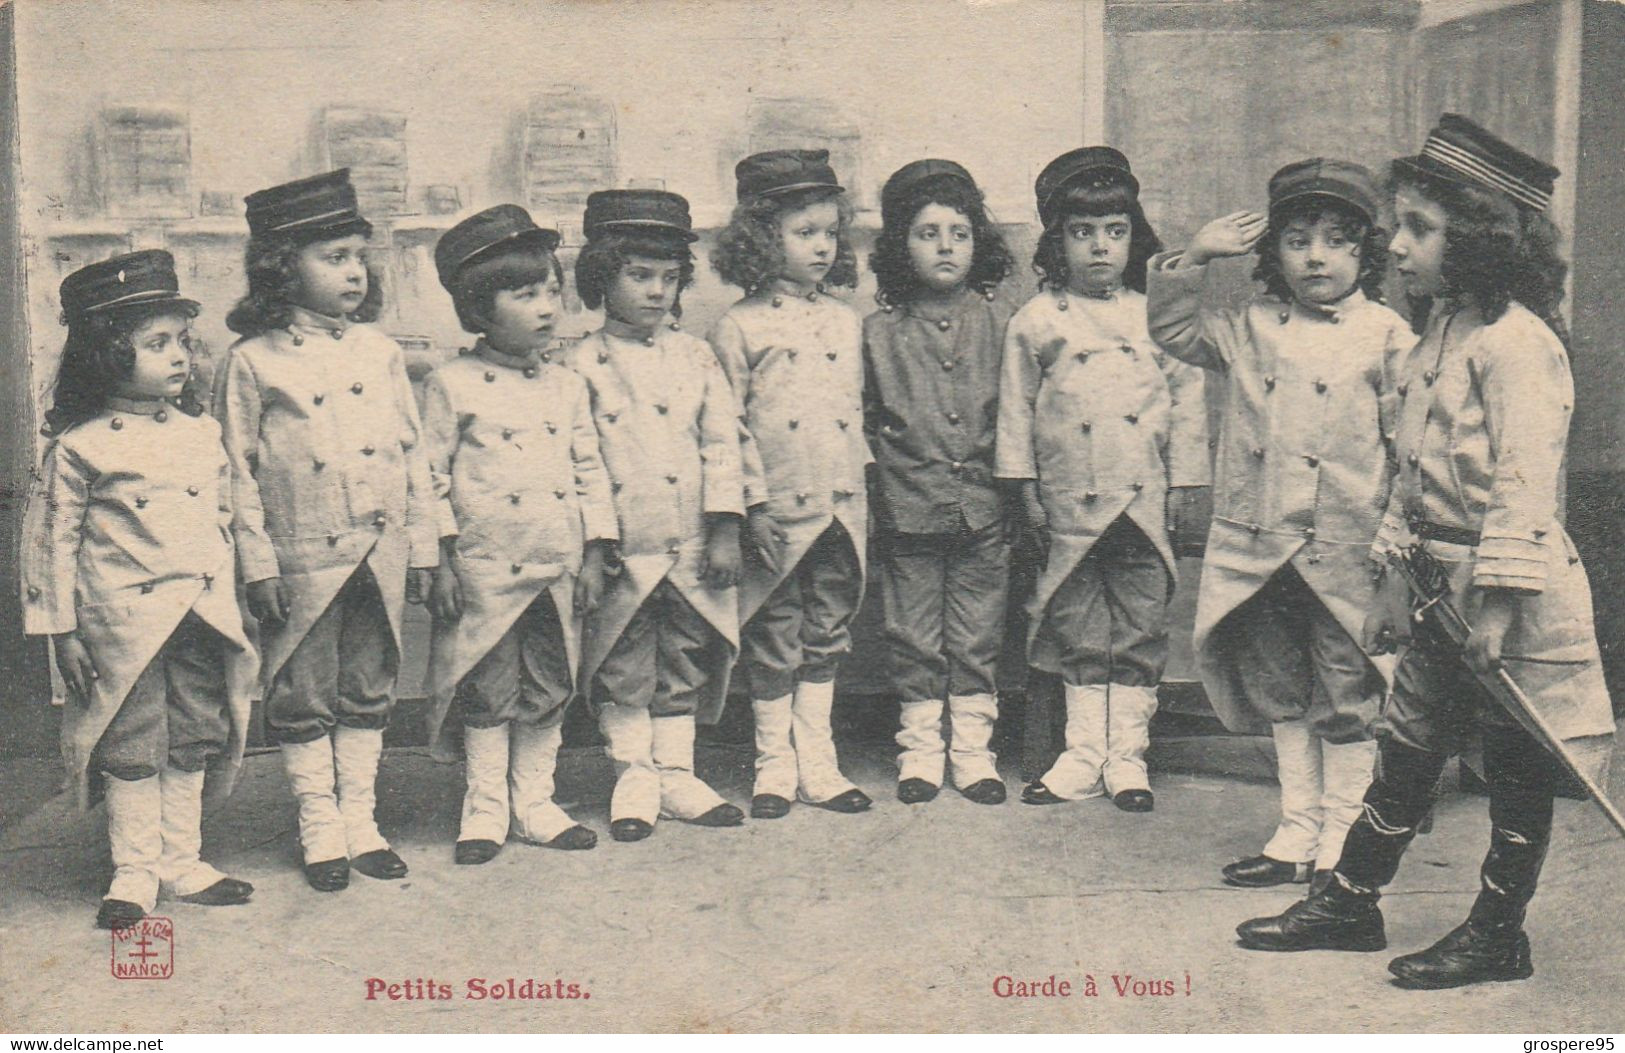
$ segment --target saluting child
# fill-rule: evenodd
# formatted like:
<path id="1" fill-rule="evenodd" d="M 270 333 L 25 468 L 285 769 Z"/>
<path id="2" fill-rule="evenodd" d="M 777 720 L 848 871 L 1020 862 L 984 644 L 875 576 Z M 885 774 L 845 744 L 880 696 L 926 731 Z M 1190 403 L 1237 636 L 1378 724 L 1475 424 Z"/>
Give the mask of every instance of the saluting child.
<path id="1" fill-rule="evenodd" d="M 589 195 L 583 223 L 587 241 L 576 262 L 577 288 L 585 306 L 605 309 L 605 325 L 570 350 L 570 365 L 585 379 L 619 518 L 621 566 L 586 622 L 579 683 L 596 715 L 618 774 L 611 802 L 611 836 L 622 842 L 647 838 L 661 815 L 705 826 L 739 826 L 744 816 L 694 773 L 695 721 L 714 723 L 721 715 L 738 641 L 739 532 L 745 509 L 741 478 L 739 410 L 725 376 L 706 342 L 667 326 L 666 317 L 680 315 L 680 293 L 692 279 L 692 227 L 686 199 L 664 190 L 605 190 Z"/>
<path id="2" fill-rule="evenodd" d="M 1123 810 L 1143 812 L 1155 807 L 1143 760 L 1167 651 L 1166 610 L 1175 576 L 1168 513 L 1202 505 L 1188 490 L 1206 486 L 1209 477 L 1201 371 L 1163 357 L 1146 328 L 1145 267 L 1159 244 L 1138 202 L 1139 184 L 1123 154 L 1107 146 L 1069 151 L 1048 164 L 1035 183 L 1042 234 L 1034 262 L 1043 287 L 1010 321 L 1005 344 L 995 474 L 1020 482 L 1024 515 L 1047 554 L 1030 606 L 1029 663 L 1062 676 L 1066 708 L 1066 747 L 1049 771 L 1023 789 L 1024 803 L 1049 804 L 1107 794 Z"/>
<path id="3" fill-rule="evenodd" d="M 1281 790 L 1281 819 L 1262 852 L 1223 867 L 1225 882 L 1253 887 L 1328 878 L 1370 779 L 1376 750 L 1371 735 L 1392 665 L 1373 662 L 1359 646 L 1359 630 L 1375 595 L 1368 557 L 1388 496 L 1393 373 L 1398 358 L 1414 341 L 1403 318 L 1380 303 L 1388 237 L 1379 224 L 1378 192 L 1364 167 L 1318 158 L 1286 165 L 1269 181 L 1269 214 L 1235 213 L 1204 226 L 1187 250 L 1151 261 L 1148 306 L 1151 334 L 1169 354 L 1213 372 L 1223 385 L 1214 518 L 1203 568 L 1194 641 L 1207 695 L 1229 730 L 1273 735 Z M 1246 253 L 1256 245 L 1263 294 L 1242 310 L 1203 309 L 1202 298 L 1208 260 Z"/>
<path id="4" fill-rule="evenodd" d="M 307 881 L 320 892 L 346 888 L 350 867 L 379 880 L 403 878 L 408 870 L 374 823 L 375 785 L 385 727 L 393 710 L 409 571 L 422 593 L 439 554 L 432 489 L 420 437 L 419 418 L 400 346 L 368 321 L 376 318 L 382 295 L 364 256 L 371 225 L 360 215 L 346 169 L 255 192 L 246 198 L 250 240 L 245 254 L 249 291 L 226 320 L 244 338 L 232 347 L 216 383 L 216 406 L 232 468 L 236 541 L 251 614 L 260 622 L 266 721 L 299 804 L 299 827 Z"/>
<path id="5" fill-rule="evenodd" d="M 50 636 L 69 695 L 62 727 L 63 756 L 85 806 L 95 783 L 104 788 L 114 876 L 95 920 L 103 928 L 126 928 L 154 909 L 161 889 L 184 902 L 224 906 L 248 901 L 252 885 L 225 875 L 200 859 L 202 802 L 228 794 L 241 764 L 257 658 L 244 634 L 236 596 L 225 458 L 218 424 L 203 413 L 193 391 L 190 326 L 199 304 L 180 295 L 170 253 L 147 250 L 94 263 L 67 276 L 59 290 L 67 337 L 45 433 L 51 438 L 26 516 L 21 562 L 24 632 Z"/>
<path id="6" fill-rule="evenodd" d="M 602 592 L 606 555 L 619 533 L 585 383 L 549 351 L 561 302 L 563 273 L 555 255 L 559 233 L 538 227 L 523 208 L 500 204 L 466 219 L 442 235 L 435 252 L 436 268 L 466 330 L 481 334 L 472 351 L 436 369 L 425 383 L 423 418 L 427 454 L 440 508 L 441 558 L 429 600 L 434 623 L 430 678 L 429 738 L 437 756 L 465 758 L 466 784 L 455 862 L 481 864 L 496 856 L 512 827 L 523 840 L 562 849 L 591 849 L 597 838 L 553 802 L 555 770 L 566 706 L 573 694 L 581 618 Z"/>
<path id="7" fill-rule="evenodd" d="M 1397 232 L 1388 246 L 1423 336 L 1403 357 L 1398 371 L 1397 476 L 1372 557 L 1384 561 L 1401 546 L 1418 545 L 1447 575 L 1448 599 L 1473 626 L 1463 654 L 1441 636 L 1429 612 L 1415 624 L 1403 581 L 1390 570 L 1364 629 L 1365 643 L 1376 653 L 1407 641 L 1379 727 L 1377 770 L 1328 883 L 1278 916 L 1254 919 L 1237 927 L 1243 946 L 1265 950 L 1381 950 L 1387 943 L 1378 900 L 1432 802 L 1433 788 L 1448 756 L 1479 742 L 1489 794 L 1490 846 L 1481 868 L 1479 893 L 1464 922 L 1426 950 L 1400 956 L 1388 965 L 1402 987 L 1433 989 L 1526 978 L 1534 972 L 1524 921 L 1550 842 L 1560 762 L 1482 687 L 1504 671 L 1517 684 L 1574 764 L 1596 775 L 1607 763 L 1615 722 L 1601 667 L 1586 573 L 1561 520 L 1561 478 L 1574 395 L 1560 313 L 1566 267 L 1548 208 L 1559 171 L 1462 117 L 1446 113 L 1417 155 L 1395 160 L 1392 177 Z"/>
<path id="8" fill-rule="evenodd" d="M 824 150 L 776 150 L 749 156 L 736 166 L 738 204 L 711 257 L 718 274 L 747 293 L 716 322 L 709 339 L 744 410 L 750 559 L 740 588 L 741 654 L 756 723 L 757 759 L 751 814 L 761 818 L 782 817 L 795 797 L 833 811 L 853 813 L 867 809 L 872 801 L 840 772 L 831 726 L 836 671 L 851 645 L 850 626 L 863 594 L 867 509 L 864 472 L 871 457 L 863 434 L 861 320 L 851 307 L 827 293 L 828 287 L 855 285 L 857 265 L 846 235 L 852 212 Z"/>
<path id="9" fill-rule="evenodd" d="M 873 501 L 879 583 L 883 598 L 892 681 L 902 698 L 898 798 L 907 803 L 930 801 L 941 788 L 946 760 L 960 793 L 976 803 L 998 804 L 1007 797 L 989 746 L 998 712 L 994 669 L 1002 647 L 1009 572 L 1005 503 L 993 473 L 1002 347 L 1011 309 L 995 292 L 1012 267 L 1012 257 L 969 172 L 953 161 L 930 159 L 908 163 L 891 176 L 881 191 L 882 228 L 870 261 L 881 309 L 864 319 L 865 427 L 876 457 Z M 942 724 L 945 705 L 950 715 L 951 747 L 944 744 Z"/>

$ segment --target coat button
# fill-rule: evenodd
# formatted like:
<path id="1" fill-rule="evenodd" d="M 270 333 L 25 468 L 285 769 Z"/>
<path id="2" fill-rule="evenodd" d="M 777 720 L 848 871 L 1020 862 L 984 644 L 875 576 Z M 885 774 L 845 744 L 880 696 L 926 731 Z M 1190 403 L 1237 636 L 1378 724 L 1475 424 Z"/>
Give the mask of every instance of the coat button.
<path id="1" fill-rule="evenodd" d="M 137 508 L 145 508 L 148 503 L 148 498 L 143 496 L 138 496 L 135 500 L 135 504 Z"/>
<path id="2" fill-rule="evenodd" d="M 361 450 L 362 454 L 366 456 L 371 456 L 375 453 L 375 449 L 371 444 L 364 446 Z"/>
<path id="3" fill-rule="evenodd" d="M 1119 348 L 1123 353 L 1132 355 L 1135 352 L 1133 346 L 1127 343 L 1119 344 Z"/>
<path id="4" fill-rule="evenodd" d="M 804 492 L 797 492 L 795 495 L 795 499 L 798 504 L 805 504 L 808 499 L 808 495 Z"/>
<path id="5" fill-rule="evenodd" d="M 313 470 L 317 472 L 322 471 L 325 466 L 325 461 L 318 459 L 313 459 Z"/>
<path id="6" fill-rule="evenodd" d="M 1252 524 L 1248 526 L 1248 530 L 1251 535 L 1257 536 L 1260 532 L 1261 528 L 1258 524 Z"/>
<path id="7" fill-rule="evenodd" d="M 951 327 L 951 322 L 947 319 L 942 319 L 937 322 L 937 326 L 940 331 L 947 332 Z"/>
<path id="8" fill-rule="evenodd" d="M 323 404 L 325 400 L 325 395 L 322 393 L 318 393 L 313 396 L 313 404 L 319 406 Z"/>
<path id="9" fill-rule="evenodd" d="M 1138 415 L 1134 413 L 1130 413 L 1125 415 L 1124 419 L 1131 424 L 1137 424 L 1139 419 Z"/>
<path id="10" fill-rule="evenodd" d="M 799 421 L 795 419 L 792 419 L 787 422 L 788 424 L 788 428 L 792 430 L 796 430 L 799 425 Z"/>
<path id="11" fill-rule="evenodd" d="M 1137 481 L 1130 485 L 1132 489 L 1136 492 L 1144 491 L 1144 483 Z"/>
<path id="12" fill-rule="evenodd" d="M 773 307 L 777 308 L 782 307 L 783 303 L 782 297 L 774 296 L 771 302 Z"/>
<path id="13" fill-rule="evenodd" d="M 665 478 L 669 484 L 676 484 L 678 480 L 677 474 L 667 474 Z"/>
<path id="14" fill-rule="evenodd" d="M 293 333 L 291 339 L 292 344 L 297 347 L 302 345 L 304 342 L 302 336 L 296 333 Z"/>
<path id="15" fill-rule="evenodd" d="M 145 582 L 140 585 L 140 590 L 142 594 L 149 594 L 153 592 L 155 586 L 150 582 Z"/>
<path id="16" fill-rule="evenodd" d="M 494 382 L 496 378 L 494 371 L 486 371 L 484 374 L 484 380 L 488 383 Z"/>
<path id="17" fill-rule="evenodd" d="M 189 496 L 195 497 L 199 495 L 200 491 L 196 485 L 187 486 L 187 492 Z"/>
<path id="18" fill-rule="evenodd" d="M 1303 533 L 1304 537 L 1312 540 L 1316 535 L 1316 530 L 1313 526 L 1304 528 Z"/>
<path id="19" fill-rule="evenodd" d="M 1327 389 L 1327 384 L 1323 381 L 1317 380 L 1314 385 L 1315 389 L 1317 393 L 1325 393 Z"/>
<path id="20" fill-rule="evenodd" d="M 338 538 L 336 534 L 328 534 L 326 539 L 329 546 L 332 547 L 337 546 Z"/>
<path id="21" fill-rule="evenodd" d="M 838 357 L 838 352 L 831 351 L 826 353 L 826 358 L 832 362 L 837 361 Z"/>
<path id="22" fill-rule="evenodd" d="M 1319 458 L 1314 455 L 1306 455 L 1305 459 L 1308 466 L 1312 468 L 1318 467 L 1319 463 Z"/>
<path id="23" fill-rule="evenodd" d="M 678 555 L 680 551 L 680 546 L 677 541 L 673 541 L 668 544 L 667 550 L 669 555 Z"/>
<path id="24" fill-rule="evenodd" d="M 849 427 L 849 423 L 846 419 L 841 419 L 836 421 L 838 428 L 842 430 L 847 430 Z"/>
<path id="25" fill-rule="evenodd" d="M 960 415 L 955 412 L 949 412 L 947 415 L 947 419 L 950 424 L 957 425 L 960 421 Z"/>
<path id="26" fill-rule="evenodd" d="M 327 330 L 332 339 L 336 341 L 341 340 L 344 334 L 344 330 L 339 328 L 332 328 L 334 329 Z"/>
<path id="27" fill-rule="evenodd" d="M 214 579 L 213 575 L 209 573 L 203 573 L 202 578 L 206 590 L 212 589 L 212 583 Z"/>
<path id="28" fill-rule="evenodd" d="M 536 368 L 528 366 L 522 369 L 522 375 L 527 379 L 533 379 L 536 375 Z"/>
<path id="29" fill-rule="evenodd" d="M 964 466 L 962 461 L 953 461 L 950 466 L 952 471 L 957 472 L 962 471 Z"/>
<path id="30" fill-rule="evenodd" d="M 519 563 L 513 563 L 511 566 L 511 573 L 516 575 L 522 572 L 523 568 L 523 565 Z"/>
<path id="31" fill-rule="evenodd" d="M 154 420 L 159 423 L 167 422 L 168 417 L 167 411 L 159 410 L 154 415 Z"/>
<path id="32" fill-rule="evenodd" d="M 652 335 L 643 338 L 642 342 L 644 346 L 649 347 L 655 346 L 656 340 Z"/>
<path id="33" fill-rule="evenodd" d="M 1429 386 L 1433 385 L 1437 378 L 1437 374 L 1432 370 L 1424 372 L 1423 377 L 1425 384 Z"/>
<path id="34" fill-rule="evenodd" d="M 853 496 L 852 491 L 846 490 L 836 490 L 833 495 L 836 500 L 844 500 L 849 499 Z"/>
<path id="35" fill-rule="evenodd" d="M 1087 502 L 1092 502 L 1096 500 L 1099 495 L 1093 491 L 1086 491 L 1083 496 L 1083 500 Z"/>
<path id="36" fill-rule="evenodd" d="M 40 588 L 36 586 L 29 586 L 27 590 L 28 598 L 32 600 L 38 600 L 42 595 Z"/>
<path id="37" fill-rule="evenodd" d="M 566 496 L 566 491 L 562 489 L 555 489 L 554 492 L 556 499 L 563 500 Z"/>
<path id="38" fill-rule="evenodd" d="M 1080 426 L 1082 431 L 1086 434 L 1092 430 L 1092 422 L 1087 420 L 1081 422 Z"/>
<path id="39" fill-rule="evenodd" d="M 520 492 L 513 492 L 508 495 L 510 503 L 517 506 L 520 502 L 521 498 Z"/>
<path id="40" fill-rule="evenodd" d="M 1266 375 L 1264 378 L 1264 383 L 1267 391 L 1273 391 L 1276 384 L 1276 378 L 1272 375 Z"/>
<path id="41" fill-rule="evenodd" d="M 612 413 L 605 413 L 604 418 L 607 423 L 615 423 L 619 414 L 611 412 Z"/>
<path id="42" fill-rule="evenodd" d="M 1264 459 L 1266 452 L 1262 446 L 1253 448 L 1252 455 L 1255 459 Z"/>
<path id="43" fill-rule="evenodd" d="M 1068 310 L 1069 303 L 1065 298 L 1061 298 L 1057 302 L 1056 306 L 1058 310 L 1063 311 Z"/>
<path id="44" fill-rule="evenodd" d="M 350 389 L 353 394 L 359 395 L 363 393 L 364 387 L 362 383 L 358 381 L 353 384 Z"/>
<path id="45" fill-rule="evenodd" d="M 543 352 L 540 356 L 540 361 L 545 364 L 550 363 L 552 358 L 552 352 Z"/>
<path id="46" fill-rule="evenodd" d="M 1075 353 L 1076 361 L 1082 362 L 1086 362 L 1090 354 L 1090 352 L 1086 350 L 1081 350 Z"/>
<path id="47" fill-rule="evenodd" d="M 505 440 L 510 440 L 513 436 L 514 433 L 512 429 L 504 428 L 501 433 L 501 437 Z"/>
<path id="48" fill-rule="evenodd" d="M 373 523 L 374 527 L 382 529 L 387 525 L 387 516 L 382 512 L 378 512 L 375 517 Z"/>
<path id="49" fill-rule="evenodd" d="M 597 357 L 599 364 L 606 364 L 609 360 L 609 355 L 605 352 L 600 352 Z"/>
<path id="50" fill-rule="evenodd" d="M 1412 467 L 1417 467 L 1419 464 L 1419 458 L 1417 454 L 1413 453 L 1407 456 L 1407 464 Z"/>
<path id="51" fill-rule="evenodd" d="M 549 434 L 556 434 L 557 430 L 557 426 L 552 422 L 545 422 L 545 428 Z"/>
<path id="52" fill-rule="evenodd" d="M 954 367 L 954 362 L 951 360 L 945 360 L 941 363 L 943 371 L 952 371 Z"/>
<path id="53" fill-rule="evenodd" d="M 623 483 L 616 481 L 611 484 L 612 495 L 620 493 L 623 487 Z"/>
<path id="54" fill-rule="evenodd" d="M 660 415 L 666 415 L 669 411 L 669 406 L 665 404 L 656 404 L 655 408 Z"/>
<path id="55" fill-rule="evenodd" d="M 1397 392 L 1400 397 L 1403 398 L 1408 394 L 1408 383 L 1401 383 L 1397 385 Z"/>
<path id="56" fill-rule="evenodd" d="M 114 417 L 110 423 L 111 430 L 120 430 L 124 427 L 122 419 L 118 417 Z"/>
<path id="57" fill-rule="evenodd" d="M 797 359 L 799 352 L 795 349 L 791 349 L 786 352 L 788 358 L 792 361 Z"/>

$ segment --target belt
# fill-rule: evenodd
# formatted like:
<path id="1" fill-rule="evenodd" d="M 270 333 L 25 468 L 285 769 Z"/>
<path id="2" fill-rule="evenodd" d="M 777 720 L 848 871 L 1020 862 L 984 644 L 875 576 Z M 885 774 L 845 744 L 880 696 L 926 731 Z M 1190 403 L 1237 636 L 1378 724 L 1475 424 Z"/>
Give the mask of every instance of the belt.
<path id="1" fill-rule="evenodd" d="M 1481 539 L 1480 533 L 1461 528 L 1441 525 L 1413 519 L 1409 524 L 1412 532 L 1420 540 L 1474 547 L 1479 546 Z"/>

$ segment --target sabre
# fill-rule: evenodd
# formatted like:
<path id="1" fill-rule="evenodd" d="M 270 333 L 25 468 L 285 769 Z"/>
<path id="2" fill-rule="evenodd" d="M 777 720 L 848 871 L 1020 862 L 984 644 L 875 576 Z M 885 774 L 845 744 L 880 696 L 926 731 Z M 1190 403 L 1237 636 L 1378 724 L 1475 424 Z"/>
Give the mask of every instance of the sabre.
<path id="1" fill-rule="evenodd" d="M 1389 562 L 1417 601 L 1413 616 L 1419 623 L 1432 613 L 1434 625 L 1440 629 L 1458 652 L 1464 650 L 1472 627 L 1449 600 L 1450 589 L 1447 572 L 1439 561 L 1417 544 L 1400 553 L 1390 553 Z M 1545 718 L 1504 668 L 1498 668 L 1490 673 L 1475 673 L 1476 677 L 1496 701 L 1558 758 L 1621 835 L 1625 837 L 1625 818 L 1592 777 L 1571 758 Z"/>

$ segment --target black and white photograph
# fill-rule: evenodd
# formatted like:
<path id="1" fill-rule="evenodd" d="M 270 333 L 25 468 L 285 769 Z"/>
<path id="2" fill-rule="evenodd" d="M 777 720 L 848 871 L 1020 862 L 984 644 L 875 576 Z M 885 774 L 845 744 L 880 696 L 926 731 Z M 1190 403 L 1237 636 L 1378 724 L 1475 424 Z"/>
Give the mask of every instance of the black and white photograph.
<path id="1" fill-rule="evenodd" d="M 1250 1036 L 1275 1049 L 1302 1035 L 1531 1035 L 1519 1049 L 1609 1050 L 1625 1028 L 1625 761 L 1615 748 L 1625 685 L 1625 2 L 1588 0 L 6 0 L 0 6 L 0 1032 L 24 1036 L 373 1036 L 469 1034 L 987 1034 Z"/>

